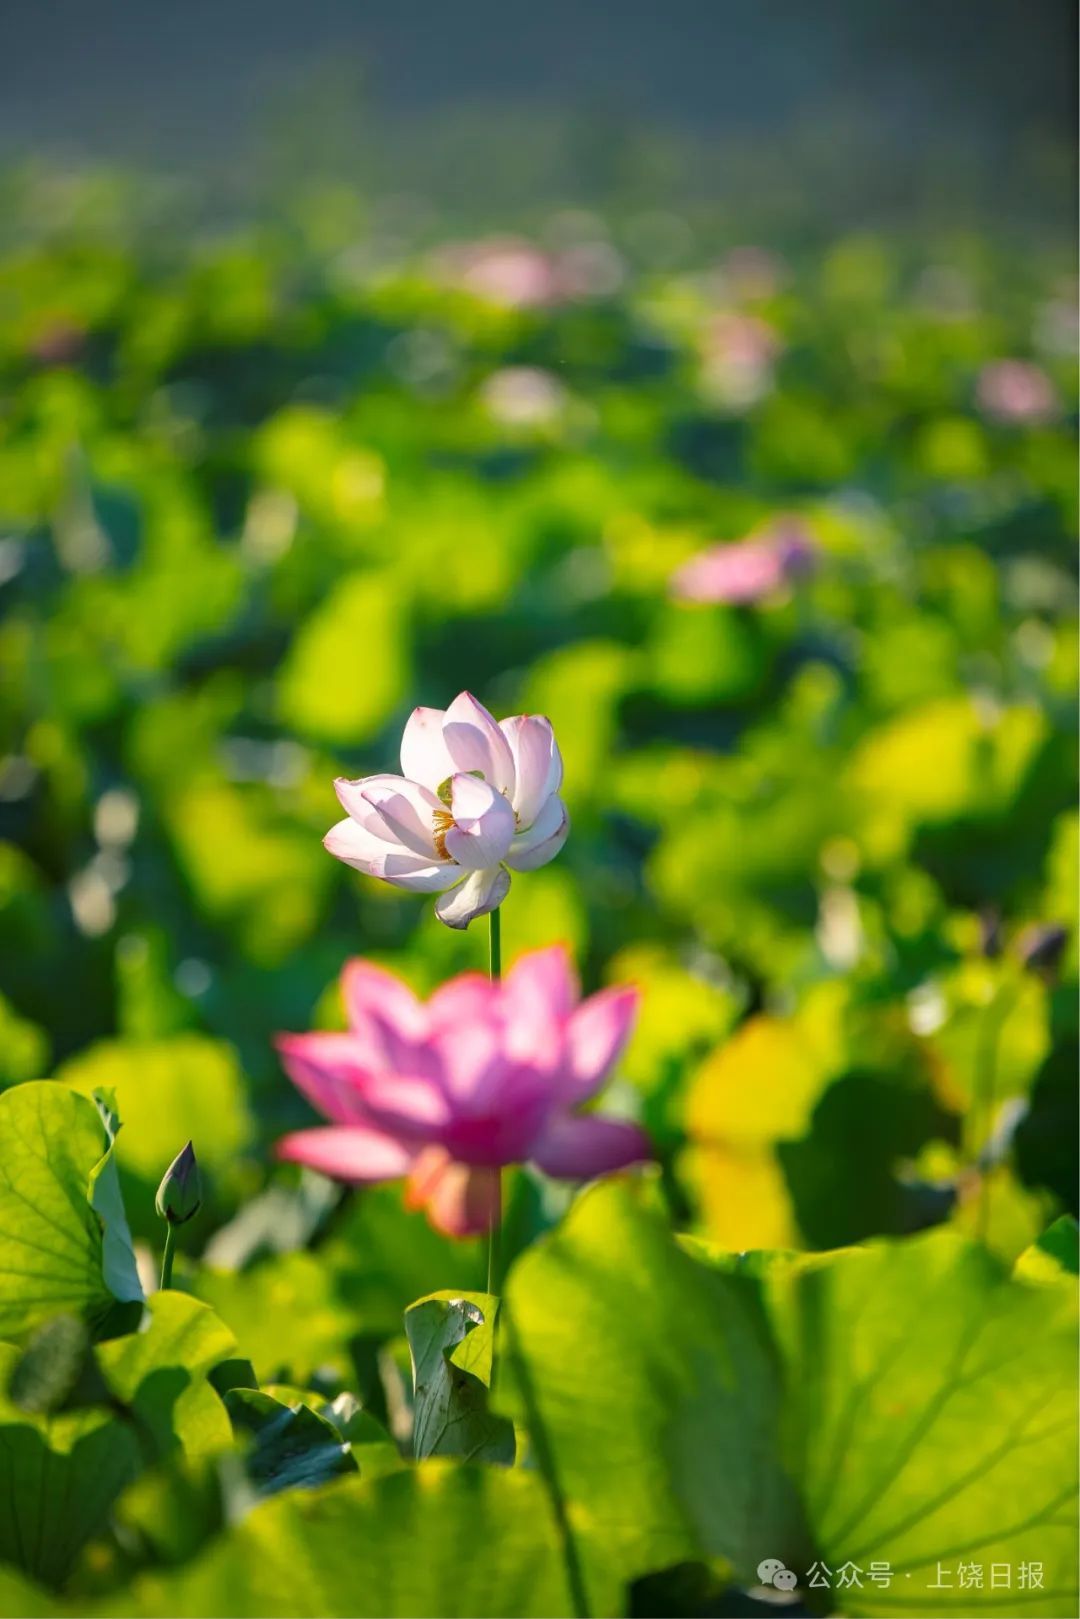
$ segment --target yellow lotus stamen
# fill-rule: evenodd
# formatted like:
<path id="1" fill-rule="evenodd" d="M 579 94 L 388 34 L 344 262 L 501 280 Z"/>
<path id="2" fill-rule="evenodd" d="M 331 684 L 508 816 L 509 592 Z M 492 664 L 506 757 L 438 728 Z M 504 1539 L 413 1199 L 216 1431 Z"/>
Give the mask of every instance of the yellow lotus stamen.
<path id="1" fill-rule="evenodd" d="M 436 850 L 440 858 L 445 861 L 450 861 L 452 857 L 447 852 L 445 844 L 446 835 L 454 823 L 454 816 L 447 810 L 438 810 L 433 812 L 433 839 Z"/>

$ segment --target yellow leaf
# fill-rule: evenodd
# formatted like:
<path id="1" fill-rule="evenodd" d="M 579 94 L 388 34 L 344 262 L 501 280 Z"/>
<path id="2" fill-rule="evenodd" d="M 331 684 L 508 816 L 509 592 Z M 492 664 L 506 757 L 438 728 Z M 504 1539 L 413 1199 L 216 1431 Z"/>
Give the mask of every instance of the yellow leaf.
<path id="1" fill-rule="evenodd" d="M 741 1252 L 753 1249 L 782 1249 L 802 1246 L 784 1176 L 771 1148 L 711 1146 L 688 1149 L 681 1159 L 681 1169 L 690 1185 L 696 1189 L 704 1225 L 710 1240 L 728 1251 Z"/>
<path id="2" fill-rule="evenodd" d="M 821 1048 L 798 1022 L 759 1014 L 746 1022 L 731 1040 L 710 1056 L 699 1071 L 690 1094 L 687 1117 L 689 1135 L 701 1143 L 746 1146 L 802 1137 L 831 1069 L 823 1060 Z"/>

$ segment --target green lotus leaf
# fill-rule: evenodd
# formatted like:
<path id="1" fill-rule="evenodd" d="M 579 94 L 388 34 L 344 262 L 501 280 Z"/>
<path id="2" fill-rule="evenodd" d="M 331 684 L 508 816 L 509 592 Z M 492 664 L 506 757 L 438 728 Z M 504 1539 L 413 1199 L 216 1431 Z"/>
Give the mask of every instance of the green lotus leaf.
<path id="1" fill-rule="evenodd" d="M 67 1312 L 83 1316 L 92 1327 L 100 1327 L 117 1303 L 135 1304 L 143 1299 L 116 1177 L 112 1138 L 95 1103 L 50 1082 L 31 1082 L 0 1093 L 0 1336 L 13 1340 L 52 1316 Z"/>

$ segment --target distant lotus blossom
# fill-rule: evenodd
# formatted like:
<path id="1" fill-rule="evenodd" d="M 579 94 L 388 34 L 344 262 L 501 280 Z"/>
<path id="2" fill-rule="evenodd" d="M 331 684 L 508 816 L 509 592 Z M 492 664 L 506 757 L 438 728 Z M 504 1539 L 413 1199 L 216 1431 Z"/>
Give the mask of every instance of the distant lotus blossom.
<path id="1" fill-rule="evenodd" d="M 978 304 L 976 290 L 969 276 L 955 266 L 947 264 L 933 264 L 926 267 L 919 276 L 914 289 L 915 300 L 927 312 L 943 321 L 957 321 L 971 318 L 977 312 Z"/>
<path id="2" fill-rule="evenodd" d="M 504 236 L 447 247 L 438 253 L 434 265 L 441 278 L 491 303 L 517 309 L 546 308 L 569 302 L 612 295 L 625 279 L 625 264 L 615 248 L 604 239 L 575 242 L 553 252 L 521 237 Z"/>
<path id="3" fill-rule="evenodd" d="M 1043 973 L 1052 979 L 1069 943 L 1069 929 L 1059 924 L 1033 924 L 1023 930 L 1016 942 L 1017 953 L 1025 966 Z"/>
<path id="4" fill-rule="evenodd" d="M 780 337 L 774 327 L 756 316 L 731 312 L 712 317 L 705 330 L 702 347 L 702 381 L 706 393 L 718 402 L 736 409 L 745 409 L 766 394 L 772 385 L 774 363 L 782 348 Z"/>
<path id="5" fill-rule="evenodd" d="M 76 363 L 81 357 L 85 347 L 87 334 L 81 326 L 60 318 L 51 324 L 36 337 L 30 345 L 30 354 L 41 366 L 67 366 Z"/>
<path id="6" fill-rule="evenodd" d="M 550 373 L 535 367 L 516 366 L 500 369 L 487 378 L 481 389 L 482 401 L 493 418 L 507 426 L 516 427 L 539 427 L 557 419 L 566 406 L 567 393 L 560 381 Z"/>
<path id="7" fill-rule="evenodd" d="M 549 719 L 534 715 L 514 716 L 499 723 L 474 696 L 462 692 L 446 710 L 415 708 L 404 730 L 400 753 L 402 775 L 379 774 L 356 780 L 337 779 L 334 789 L 348 816 L 328 832 L 323 842 L 329 852 L 360 871 L 410 891 L 439 894 L 435 912 L 448 927 L 459 928 L 499 907 L 509 890 L 511 870 L 528 871 L 548 863 L 559 852 L 568 835 L 569 819 L 559 792 L 564 769 Z"/>
<path id="8" fill-rule="evenodd" d="M 1080 316 L 1078 312 L 1078 294 L 1076 286 L 1065 286 L 1060 294 L 1042 303 L 1036 312 L 1033 335 L 1036 343 L 1044 352 L 1057 357 L 1071 357 L 1075 355 L 1080 334 Z"/>
<path id="9" fill-rule="evenodd" d="M 625 280 L 626 270 L 623 259 L 611 243 L 599 238 L 591 241 L 583 241 L 567 247 L 558 254 L 556 261 L 556 278 L 562 294 L 570 300 L 586 299 L 610 296 L 620 288 Z"/>
<path id="10" fill-rule="evenodd" d="M 479 297 L 510 308 L 541 308 L 560 301 L 561 293 L 554 257 L 523 238 L 497 237 L 470 244 L 445 249 L 439 255 L 438 264 L 445 277 Z"/>
<path id="11" fill-rule="evenodd" d="M 716 545 L 694 557 L 676 572 L 671 582 L 671 592 L 677 598 L 688 601 L 736 604 L 754 603 L 777 594 L 787 585 L 812 571 L 816 552 L 809 535 L 798 521 L 784 519 L 742 541 Z"/>
<path id="12" fill-rule="evenodd" d="M 498 1173 L 503 1166 L 529 1161 L 554 1178 L 587 1180 L 650 1158 L 649 1140 L 634 1123 L 581 1111 L 601 1087 L 627 1044 L 636 1012 L 636 990 L 626 987 L 608 988 L 582 1001 L 568 956 L 560 946 L 522 957 L 501 983 L 470 972 L 447 982 L 424 1004 L 394 975 L 361 960 L 349 962 L 341 979 L 350 1032 L 279 1036 L 277 1044 L 288 1075 L 329 1124 L 287 1135 L 278 1145 L 279 1156 L 353 1184 L 407 1178 L 407 1199 L 439 1229 L 458 1238 L 488 1230 L 498 1210 Z"/>
<path id="13" fill-rule="evenodd" d="M 976 396 L 980 409 L 988 416 L 1001 422 L 1021 424 L 1042 422 L 1053 418 L 1058 412 L 1059 402 L 1055 387 L 1048 375 L 1035 363 L 1014 359 L 1003 359 L 989 363 L 980 370 L 976 386 Z"/>
<path id="14" fill-rule="evenodd" d="M 783 260 L 768 249 L 750 244 L 733 248 L 726 255 L 721 266 L 723 278 L 737 297 L 755 299 L 772 297 L 787 279 L 787 267 Z"/>

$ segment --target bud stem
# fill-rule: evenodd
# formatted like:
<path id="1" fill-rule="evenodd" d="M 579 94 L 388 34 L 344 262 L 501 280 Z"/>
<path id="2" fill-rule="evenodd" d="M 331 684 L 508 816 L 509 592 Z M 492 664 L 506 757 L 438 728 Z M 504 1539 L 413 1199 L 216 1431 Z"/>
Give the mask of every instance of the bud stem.
<path id="1" fill-rule="evenodd" d="M 176 1227 L 172 1224 L 167 1222 L 162 1264 L 160 1286 L 162 1290 L 170 1288 L 172 1283 L 173 1259 L 174 1255 Z"/>

